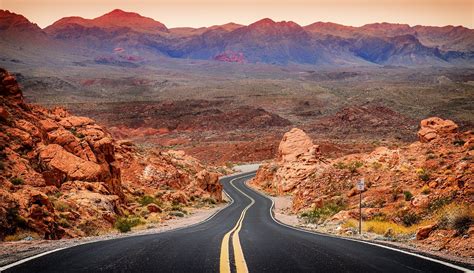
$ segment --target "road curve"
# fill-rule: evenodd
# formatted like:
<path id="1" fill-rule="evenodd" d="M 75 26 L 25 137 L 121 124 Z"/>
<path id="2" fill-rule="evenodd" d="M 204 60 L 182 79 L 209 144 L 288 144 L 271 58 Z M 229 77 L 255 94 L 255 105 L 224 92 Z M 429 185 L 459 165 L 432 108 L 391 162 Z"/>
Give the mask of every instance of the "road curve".
<path id="1" fill-rule="evenodd" d="M 277 223 L 270 214 L 272 204 L 271 200 L 246 187 L 245 182 L 252 174 L 242 174 L 221 179 L 224 189 L 233 200 L 231 204 L 206 221 L 186 228 L 155 234 L 136 236 L 92 243 L 72 247 L 33 259 L 7 269 L 3 272 L 182 272 L 304 272 L 459 272 L 464 270 L 459 267 L 364 243 L 305 232 Z"/>

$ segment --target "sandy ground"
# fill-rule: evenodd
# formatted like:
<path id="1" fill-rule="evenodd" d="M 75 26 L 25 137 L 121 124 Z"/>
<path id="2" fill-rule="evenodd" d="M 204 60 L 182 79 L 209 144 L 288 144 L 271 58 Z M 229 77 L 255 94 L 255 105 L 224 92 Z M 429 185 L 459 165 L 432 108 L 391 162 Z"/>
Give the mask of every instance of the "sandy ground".
<path id="1" fill-rule="evenodd" d="M 260 165 L 261 164 L 247 164 L 245 165 L 238 165 L 233 167 L 233 170 L 237 172 L 238 173 L 243 173 L 248 172 L 257 171 Z"/>
<path id="2" fill-rule="evenodd" d="M 0 267 L 41 253 L 60 248 L 65 248 L 87 243 L 133 236 L 158 233 L 191 225 L 201 222 L 225 207 L 227 205 L 223 204 L 213 208 L 203 209 L 196 209 L 192 211 L 186 216 L 182 218 L 174 218 L 159 224 L 149 224 L 140 226 L 128 233 L 120 233 L 117 231 L 113 231 L 105 235 L 70 239 L 66 239 L 54 241 L 48 240 L 21 241 L 11 242 L 0 242 Z"/>
<path id="3" fill-rule="evenodd" d="M 276 196 L 276 197 L 265 195 L 274 201 L 274 210 L 275 218 L 282 223 L 304 229 L 321 233 L 325 233 L 334 236 L 352 238 L 381 244 L 404 250 L 450 261 L 457 263 L 471 265 L 469 266 L 474 266 L 474 258 L 453 256 L 448 253 L 423 249 L 413 243 L 407 242 L 396 242 L 384 240 L 382 236 L 375 234 L 367 233 L 360 235 L 356 234 L 351 236 L 338 234 L 336 225 L 318 226 L 314 224 L 306 224 L 296 215 L 291 212 L 292 196 Z"/>

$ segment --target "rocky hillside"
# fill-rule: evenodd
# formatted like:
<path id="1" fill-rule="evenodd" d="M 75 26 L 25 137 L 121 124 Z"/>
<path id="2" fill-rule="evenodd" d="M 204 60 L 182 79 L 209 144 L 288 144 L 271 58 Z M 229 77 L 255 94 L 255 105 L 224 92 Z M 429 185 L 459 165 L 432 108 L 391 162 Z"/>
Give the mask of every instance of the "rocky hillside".
<path id="1" fill-rule="evenodd" d="M 282 195 L 289 194 L 293 196 L 292 209 L 305 221 L 318 226 L 331 227 L 329 231 L 349 234 L 354 234 L 358 217 L 359 193 L 354 184 L 362 178 L 366 180 L 366 188 L 363 193 L 362 206 L 365 230 L 393 240 L 410 240 L 416 235 L 417 243 L 434 250 L 445 250 L 461 255 L 474 256 L 474 218 L 473 210 L 474 194 L 474 135 L 472 131 L 458 132 L 458 127 L 453 121 L 436 118 L 429 118 L 421 122 L 418 134 L 419 141 L 396 149 L 380 147 L 369 153 L 353 154 L 330 160 L 324 158 L 319 149 L 305 133 L 298 129 L 293 129 L 284 136 L 280 144 L 277 159 L 261 167 L 252 183 L 263 190 Z"/>
<path id="2" fill-rule="evenodd" d="M 160 221 L 173 216 L 182 216 L 185 211 L 182 206 L 214 204 L 221 200 L 221 186 L 218 181 L 218 174 L 208 171 L 195 159 L 177 151 L 171 152 L 144 150 L 127 141 L 116 142 L 107 130 L 88 118 L 73 116 L 62 108 L 47 109 L 34 105 L 26 104 L 15 78 L 3 69 L 0 69 L 0 233 L 0 240 L 12 240 L 30 236 L 34 238 L 56 239 L 96 234 L 106 231 L 119 223 L 133 225 L 150 221 Z"/>

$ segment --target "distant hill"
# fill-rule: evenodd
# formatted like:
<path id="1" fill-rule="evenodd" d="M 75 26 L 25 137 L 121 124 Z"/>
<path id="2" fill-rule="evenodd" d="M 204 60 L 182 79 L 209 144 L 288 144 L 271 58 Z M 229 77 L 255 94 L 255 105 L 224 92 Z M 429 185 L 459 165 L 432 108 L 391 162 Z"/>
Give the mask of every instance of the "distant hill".
<path id="1" fill-rule="evenodd" d="M 317 22 L 304 27 L 290 21 L 276 22 L 267 18 L 246 26 L 233 23 L 201 28 L 175 28 L 169 29 L 162 23 L 135 13 L 122 11 L 118 9 L 94 19 L 86 19 L 79 17 L 69 17 L 63 18 L 42 30 L 24 17 L 7 11 L 0 11 L 0 32 L 3 40 L 18 45 L 31 43 L 40 38 L 48 40 L 52 43 L 58 42 L 61 46 L 53 46 L 54 50 L 72 50 L 79 55 L 86 51 L 91 60 L 107 60 L 108 64 L 121 64 L 125 62 L 138 62 L 155 57 L 163 57 L 210 60 L 229 62 L 267 63 L 283 65 L 293 63 L 299 64 L 332 66 L 367 65 L 428 66 L 474 65 L 474 30 L 459 26 L 432 27 L 428 26 L 411 26 L 404 24 L 376 23 L 357 27 L 344 26 L 332 23 Z M 8 50 L 9 54 L 15 54 L 14 50 Z M 93 50 L 93 57 L 88 50 Z"/>

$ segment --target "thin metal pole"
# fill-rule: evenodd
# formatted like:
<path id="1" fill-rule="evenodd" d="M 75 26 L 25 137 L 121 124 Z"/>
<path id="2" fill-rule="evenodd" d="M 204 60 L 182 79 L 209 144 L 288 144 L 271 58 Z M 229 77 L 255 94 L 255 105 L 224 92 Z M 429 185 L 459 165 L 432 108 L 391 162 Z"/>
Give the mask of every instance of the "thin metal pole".
<path id="1" fill-rule="evenodd" d="M 362 190 L 360 190 L 359 211 L 359 234 L 361 234 L 361 229 L 362 223 L 361 225 L 362 219 L 362 211 L 361 207 L 362 197 Z"/>

